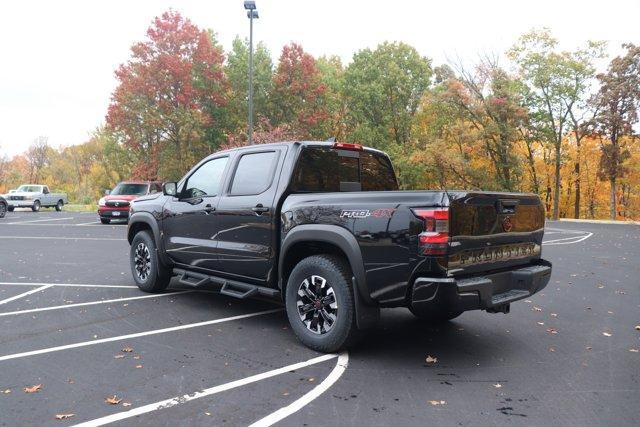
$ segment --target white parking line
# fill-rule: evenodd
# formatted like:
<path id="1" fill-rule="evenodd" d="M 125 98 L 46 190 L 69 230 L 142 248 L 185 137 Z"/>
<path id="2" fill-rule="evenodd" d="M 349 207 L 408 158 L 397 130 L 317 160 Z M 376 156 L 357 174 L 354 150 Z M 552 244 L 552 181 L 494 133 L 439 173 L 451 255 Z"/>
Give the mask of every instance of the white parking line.
<path id="1" fill-rule="evenodd" d="M 117 288 L 138 289 L 138 286 L 124 285 L 109 285 L 87 284 L 80 284 L 58 283 L 40 283 L 18 282 L 0 282 L 0 285 L 17 286 L 37 286 L 50 285 L 56 287 L 71 287 L 94 288 Z"/>
<path id="2" fill-rule="evenodd" d="M 47 311 L 71 308 L 77 307 L 113 303 L 118 303 L 124 301 L 129 301 L 145 299 L 162 297 L 183 294 L 193 292 L 196 290 L 185 290 L 187 291 L 170 292 L 168 293 L 138 296 L 134 297 L 129 297 L 106 300 L 93 301 L 89 302 L 69 304 L 63 305 L 39 308 L 22 310 L 17 311 L 0 313 L 0 317 L 12 315 L 24 314 Z"/>
<path id="3" fill-rule="evenodd" d="M 581 236 L 572 236 L 572 237 L 556 239 L 547 241 L 542 241 L 543 245 L 553 245 L 572 244 L 579 243 L 591 237 L 594 234 L 590 232 L 585 232 L 588 234 Z"/>
<path id="4" fill-rule="evenodd" d="M 250 425 L 250 427 L 269 427 L 298 411 L 325 392 L 342 376 L 348 365 L 349 358 L 347 352 L 344 352 L 339 355 L 336 365 L 330 374 L 316 387 L 289 405 L 280 409 L 273 413 Z"/>
<path id="5" fill-rule="evenodd" d="M 123 238 L 108 238 L 86 237 L 59 237 L 37 236 L 0 236 L 0 239 L 30 239 L 35 240 L 39 239 L 44 240 L 83 240 L 106 241 L 124 241 L 128 239 Z"/>
<path id="6" fill-rule="evenodd" d="M 37 288 L 23 293 L 0 301 L 0 305 L 10 302 L 41 291 L 51 287 L 53 286 L 49 284 L 44 285 Z"/>
<path id="7" fill-rule="evenodd" d="M 53 221 L 70 220 L 75 218 L 71 217 L 64 217 L 62 218 L 52 218 L 35 220 L 12 222 L 6 223 L 12 225 L 19 224 L 36 223 L 40 222 Z"/>
<path id="8" fill-rule="evenodd" d="M 103 224 L 99 221 L 93 221 L 93 222 L 77 224 L 73 224 L 76 226 L 83 226 L 95 225 L 99 225 Z"/>
<path id="9" fill-rule="evenodd" d="M 110 415 L 75 425 L 85 427 L 95 427 L 104 425 L 133 417 L 158 410 L 175 406 L 197 399 L 209 396 L 276 376 L 339 357 L 335 354 L 328 354 L 305 361 L 293 364 L 242 379 L 230 382 L 202 390 L 198 392 L 175 397 L 150 404 L 126 411 Z"/>
<path id="10" fill-rule="evenodd" d="M 188 324 L 130 334 L 82 342 L 59 346 L 0 356 L 0 362 L 2 361 L 55 352 L 76 348 L 90 346 L 110 342 L 120 341 L 130 339 L 182 330 L 232 321 L 268 314 L 276 313 L 283 310 L 280 308 L 268 310 L 207 321 Z"/>

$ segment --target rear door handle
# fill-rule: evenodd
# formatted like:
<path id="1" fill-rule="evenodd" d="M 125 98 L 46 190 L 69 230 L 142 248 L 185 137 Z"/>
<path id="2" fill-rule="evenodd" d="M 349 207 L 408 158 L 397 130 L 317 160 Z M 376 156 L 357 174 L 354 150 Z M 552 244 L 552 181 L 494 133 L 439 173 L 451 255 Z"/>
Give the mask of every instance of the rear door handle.
<path id="1" fill-rule="evenodd" d="M 256 212 L 259 216 L 260 215 L 269 211 L 269 207 L 265 207 L 261 204 L 259 204 L 252 208 L 252 211 Z"/>

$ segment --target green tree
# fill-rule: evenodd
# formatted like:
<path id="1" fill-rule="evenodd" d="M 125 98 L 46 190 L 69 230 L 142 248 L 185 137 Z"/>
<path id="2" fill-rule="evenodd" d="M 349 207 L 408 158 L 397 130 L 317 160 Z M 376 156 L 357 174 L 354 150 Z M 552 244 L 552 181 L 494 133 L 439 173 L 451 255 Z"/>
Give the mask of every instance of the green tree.
<path id="1" fill-rule="evenodd" d="M 385 148 L 389 143 L 404 144 L 410 141 L 411 135 L 412 120 L 418 109 L 422 96 L 430 84 L 432 74 L 431 61 L 421 55 L 412 47 L 404 43 L 398 42 L 393 43 L 385 42 L 374 50 L 364 49 L 355 54 L 352 62 L 345 71 L 344 91 L 349 109 L 348 117 L 349 139 L 378 148 Z"/>
<path id="2" fill-rule="evenodd" d="M 557 50 L 557 41 L 547 29 L 540 31 L 532 31 L 523 35 L 515 45 L 509 50 L 508 55 L 518 65 L 520 76 L 527 89 L 525 93 L 529 98 L 526 102 L 531 107 L 532 113 L 538 126 L 537 133 L 544 137 L 545 141 L 553 147 L 554 154 L 555 180 L 553 194 L 553 218 L 558 220 L 561 185 L 562 144 L 568 130 L 570 113 L 577 108 L 577 104 L 588 96 L 589 84 L 595 73 L 593 60 L 602 55 L 602 44 L 590 42 L 586 48 L 571 52 Z"/>
<path id="3" fill-rule="evenodd" d="M 236 135 L 243 135 L 246 140 L 248 117 L 248 64 L 249 50 L 248 41 L 236 37 L 232 43 L 232 48 L 227 57 L 225 69 L 230 88 L 230 95 L 228 107 L 230 129 Z M 259 118 L 268 116 L 268 104 L 273 88 L 273 65 L 270 53 L 263 43 L 259 42 L 255 48 L 253 58 L 253 84 L 254 88 L 253 99 L 255 123 L 259 122 Z"/>
<path id="4" fill-rule="evenodd" d="M 609 65 L 607 72 L 597 76 L 601 86 L 593 101 L 598 111 L 595 121 L 596 128 L 600 136 L 604 137 L 601 144 L 600 179 L 608 180 L 610 184 L 610 219 L 616 219 L 617 213 L 617 180 L 625 174 L 624 162 L 630 154 L 623 144 L 625 137 L 630 137 L 634 134 L 633 127 L 638 121 L 638 106 L 640 102 L 640 47 L 632 44 L 622 45 L 627 51 L 624 55 L 614 58 Z"/>

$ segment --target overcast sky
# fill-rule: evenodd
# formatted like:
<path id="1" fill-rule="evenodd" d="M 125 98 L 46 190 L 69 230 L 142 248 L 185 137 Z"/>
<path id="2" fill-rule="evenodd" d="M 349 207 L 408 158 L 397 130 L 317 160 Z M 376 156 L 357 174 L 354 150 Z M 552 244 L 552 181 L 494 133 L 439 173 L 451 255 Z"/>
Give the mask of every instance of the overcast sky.
<path id="1" fill-rule="evenodd" d="M 103 123 L 110 96 L 116 84 L 113 71 L 129 58 L 129 46 L 145 37 L 146 30 L 154 17 L 172 7 L 201 27 L 213 28 L 226 50 L 236 35 L 247 36 L 248 24 L 241 0 L 85 0 L 81 1 L 17 0 L 0 2 L 0 154 L 14 155 L 25 150 L 38 135 L 46 135 L 53 146 L 76 144 L 86 141 L 91 131 Z M 608 40 L 610 55 L 617 55 L 623 42 L 640 43 L 640 0 L 573 0 L 488 1 L 470 0 L 428 2 L 395 0 L 373 1 L 325 0 L 321 1 L 257 0 L 260 18 L 254 27 L 254 39 L 264 41 L 276 59 L 285 43 L 296 41 L 315 56 L 337 53 L 347 64 L 354 52 L 363 47 L 374 47 L 384 40 L 408 42 L 437 64 L 453 60 L 471 63 L 482 53 L 502 53 L 524 32 L 532 28 L 549 27 L 565 48 L 574 48 L 590 40 Z"/>

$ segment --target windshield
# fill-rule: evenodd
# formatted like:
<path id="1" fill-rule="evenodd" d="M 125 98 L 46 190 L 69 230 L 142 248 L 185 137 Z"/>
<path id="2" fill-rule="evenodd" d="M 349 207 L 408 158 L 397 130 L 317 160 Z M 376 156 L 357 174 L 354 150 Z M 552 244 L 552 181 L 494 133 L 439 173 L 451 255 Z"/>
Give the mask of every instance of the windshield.
<path id="1" fill-rule="evenodd" d="M 41 192 L 41 188 L 40 186 L 28 185 L 22 185 L 15 191 L 20 192 Z"/>
<path id="2" fill-rule="evenodd" d="M 139 184 L 123 183 L 119 183 L 110 194 L 113 195 L 146 195 L 148 188 L 148 184 Z"/>

